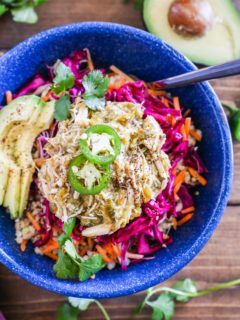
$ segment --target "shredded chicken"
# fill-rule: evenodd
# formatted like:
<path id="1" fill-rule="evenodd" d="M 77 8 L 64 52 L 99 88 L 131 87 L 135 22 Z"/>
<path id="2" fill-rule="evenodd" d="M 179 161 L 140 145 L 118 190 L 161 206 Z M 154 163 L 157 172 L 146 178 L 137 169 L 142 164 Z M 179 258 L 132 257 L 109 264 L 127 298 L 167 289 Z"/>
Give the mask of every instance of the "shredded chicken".
<path id="1" fill-rule="evenodd" d="M 65 222 L 69 217 L 77 216 L 86 228 L 82 234 L 86 236 L 95 236 L 111 233 L 125 226 L 128 222 L 141 214 L 141 205 L 153 198 L 166 187 L 170 163 L 168 157 L 161 149 L 165 141 L 165 136 L 159 125 L 153 117 L 147 116 L 144 120 L 142 106 L 126 102 L 122 103 L 108 102 L 104 110 L 94 112 L 88 109 L 82 100 L 78 99 L 72 106 L 70 119 L 59 123 L 59 129 L 55 138 L 49 139 L 46 149 L 50 156 L 39 171 L 39 178 L 40 188 L 43 194 L 50 202 L 52 211 Z M 106 124 L 115 129 L 121 140 L 121 151 L 119 155 L 111 165 L 111 178 L 108 186 L 95 196 L 86 196 L 80 195 L 70 187 L 68 180 L 68 171 L 70 160 L 81 153 L 79 142 L 86 128 L 97 124 Z"/>

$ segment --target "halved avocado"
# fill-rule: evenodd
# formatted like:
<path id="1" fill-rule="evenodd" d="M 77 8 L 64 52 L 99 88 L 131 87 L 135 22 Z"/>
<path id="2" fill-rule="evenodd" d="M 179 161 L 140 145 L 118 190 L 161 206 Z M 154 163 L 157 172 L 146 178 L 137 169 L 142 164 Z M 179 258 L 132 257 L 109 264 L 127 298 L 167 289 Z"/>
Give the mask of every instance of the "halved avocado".
<path id="1" fill-rule="evenodd" d="M 170 25 L 168 17 L 170 7 L 173 3 L 173 0 L 144 0 L 143 9 L 143 17 L 146 27 L 149 31 L 162 39 L 171 45 L 185 55 L 191 60 L 197 63 L 208 65 L 218 64 L 233 60 L 240 58 L 240 38 L 239 34 L 240 30 L 240 15 L 235 6 L 232 0 L 207 0 L 212 8 L 214 17 L 214 23 L 204 35 L 200 36 L 184 36 L 179 34 Z"/>

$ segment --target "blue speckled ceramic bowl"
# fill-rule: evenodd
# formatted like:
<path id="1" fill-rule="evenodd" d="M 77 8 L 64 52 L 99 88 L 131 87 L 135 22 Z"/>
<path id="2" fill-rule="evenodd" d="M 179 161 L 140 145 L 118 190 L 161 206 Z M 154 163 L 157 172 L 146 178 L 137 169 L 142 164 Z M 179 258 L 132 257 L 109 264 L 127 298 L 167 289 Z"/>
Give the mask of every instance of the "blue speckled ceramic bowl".
<path id="1" fill-rule="evenodd" d="M 11 270 L 30 282 L 38 286 L 63 295 L 91 298 L 107 298 L 130 294 L 147 288 L 167 279 L 177 272 L 197 255 L 212 235 L 220 220 L 226 205 L 231 186 L 233 161 L 231 139 L 227 121 L 223 111 L 215 94 L 208 83 L 205 83 L 182 89 L 174 90 L 174 94 L 179 95 L 183 104 L 192 110 L 192 116 L 196 124 L 203 132 L 203 140 L 200 147 L 200 153 L 209 170 L 207 187 L 199 188 L 200 194 L 196 199 L 197 212 L 189 223 L 178 229 L 174 236 L 174 242 L 167 248 L 157 253 L 154 260 L 142 262 L 129 267 L 127 271 L 116 270 L 99 272 L 95 280 L 82 283 L 75 281 L 61 281 L 55 278 L 52 268 L 52 262 L 47 258 L 34 254 L 33 248 L 29 245 L 25 253 L 21 253 L 14 239 L 15 235 L 14 224 L 4 209 L 0 208 L 0 261 Z M 57 59 L 66 56 L 73 50 L 88 47 L 91 51 L 96 65 L 106 67 L 113 64 L 128 73 L 133 74 L 142 79 L 150 81 L 182 73 L 195 69 L 194 65 L 185 58 L 163 42 L 146 32 L 130 27 L 108 23 L 88 22 L 90 23 L 79 23 L 60 27 L 43 32 L 23 42 L 3 56 L 0 60 L 0 106 L 3 102 L 5 90 L 16 91 L 37 72 L 42 71 L 46 63 L 51 64 Z"/>

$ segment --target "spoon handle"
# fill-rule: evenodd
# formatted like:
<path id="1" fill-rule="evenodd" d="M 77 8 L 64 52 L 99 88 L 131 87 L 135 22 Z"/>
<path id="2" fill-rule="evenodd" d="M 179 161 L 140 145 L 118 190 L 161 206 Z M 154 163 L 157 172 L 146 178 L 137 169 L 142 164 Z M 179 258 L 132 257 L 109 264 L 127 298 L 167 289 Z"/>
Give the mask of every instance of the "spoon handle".
<path id="1" fill-rule="evenodd" d="M 223 64 L 209 67 L 198 70 L 180 75 L 154 82 L 153 84 L 164 89 L 170 88 L 174 88 L 184 86 L 191 85 L 196 83 L 214 79 L 220 78 L 237 75 L 240 74 L 240 60 L 236 60 L 234 61 L 228 62 Z"/>

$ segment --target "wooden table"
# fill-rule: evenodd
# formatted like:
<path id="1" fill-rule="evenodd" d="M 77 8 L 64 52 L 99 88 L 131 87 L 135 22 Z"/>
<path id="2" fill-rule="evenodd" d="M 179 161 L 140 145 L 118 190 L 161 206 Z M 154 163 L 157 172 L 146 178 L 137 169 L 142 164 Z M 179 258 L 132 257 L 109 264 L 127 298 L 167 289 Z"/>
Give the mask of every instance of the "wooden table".
<path id="1" fill-rule="evenodd" d="M 233 190 L 224 216 L 217 230 L 212 238 L 199 255 L 187 266 L 170 280 L 165 283 L 169 285 L 178 279 L 189 277 L 195 280 L 201 288 L 220 282 L 240 277 L 240 258 L 239 254 L 240 232 L 239 222 L 240 216 L 240 144 L 234 144 L 235 168 Z M 53 26 L 77 21 L 98 20 L 119 22 L 142 28 L 143 26 L 139 12 L 135 11 L 132 5 L 123 5 L 122 0 L 49 0 L 49 3 L 38 9 L 40 20 L 36 25 L 31 26 L 12 23 L 8 15 L 0 20 L 0 49 L 8 49 L 30 35 Z M 0 308 L 9 320 L 47 320 L 54 319 L 56 308 L 65 298 L 42 290 L 22 280 L 4 267 L 0 265 Z M 240 319 L 240 288 L 214 294 L 208 297 L 195 299 L 185 305 L 181 304 L 177 305 L 175 319 L 183 320 L 192 319 L 206 320 L 227 319 Z M 131 319 L 131 313 L 136 303 L 142 299 L 144 294 L 140 293 L 129 297 L 125 297 L 102 301 L 113 319 Z M 234 77 L 226 80 L 213 81 L 212 85 L 221 99 L 236 100 L 240 98 L 240 77 Z M 96 307 L 92 306 L 88 312 L 84 313 L 81 319 L 102 319 Z M 150 319 L 150 314 L 147 308 L 137 319 Z"/>

